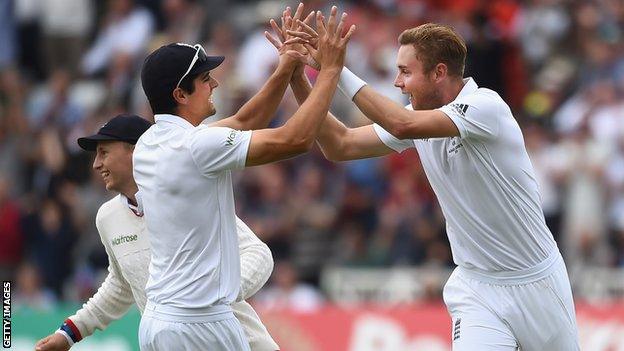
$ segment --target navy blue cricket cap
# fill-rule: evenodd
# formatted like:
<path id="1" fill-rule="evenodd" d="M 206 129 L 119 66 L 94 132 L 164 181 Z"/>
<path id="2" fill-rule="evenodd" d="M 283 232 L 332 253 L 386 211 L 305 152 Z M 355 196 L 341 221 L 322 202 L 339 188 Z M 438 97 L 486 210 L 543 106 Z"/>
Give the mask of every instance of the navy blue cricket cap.
<path id="1" fill-rule="evenodd" d="M 187 77 L 211 70 L 219 66 L 224 60 L 225 56 L 207 56 L 203 48 L 197 49 L 198 45 L 194 46 L 189 44 L 181 43 L 174 43 L 162 46 L 147 56 L 143 64 L 141 72 L 141 83 L 148 100 L 152 101 L 158 99 L 169 97 L 183 76 Z M 194 58 L 198 52 L 198 58 L 189 72 L 185 75 Z"/>
<path id="2" fill-rule="evenodd" d="M 152 124 L 147 120 L 136 115 L 122 114 L 113 118 L 98 130 L 96 134 L 90 136 L 78 138 L 77 142 L 80 147 L 87 151 L 95 151 L 97 147 L 97 143 L 103 141 L 122 141 L 130 144 L 135 145 L 140 137 Z"/>

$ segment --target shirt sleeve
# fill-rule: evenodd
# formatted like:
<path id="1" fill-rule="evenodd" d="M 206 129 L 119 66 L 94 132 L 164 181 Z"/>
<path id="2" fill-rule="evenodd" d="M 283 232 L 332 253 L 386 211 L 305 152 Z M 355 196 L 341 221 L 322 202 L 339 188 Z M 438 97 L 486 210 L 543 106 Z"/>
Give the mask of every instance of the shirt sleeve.
<path id="1" fill-rule="evenodd" d="M 68 318 L 76 325 L 81 334 L 82 338 L 86 337 L 94 333 L 95 329 L 104 330 L 112 321 L 120 319 L 129 309 L 135 301 L 129 283 L 122 277 L 120 269 L 102 235 L 100 222 L 96 219 L 96 224 L 109 258 L 108 275 L 94 296 L 89 299 L 76 313 Z"/>
<path id="2" fill-rule="evenodd" d="M 206 175 L 215 172 L 231 169 L 237 169 L 244 168 L 252 132 L 250 131 L 241 131 L 223 127 L 214 127 L 203 125 L 199 125 L 191 138 L 190 149 L 193 160 L 201 172 Z"/>
<path id="3" fill-rule="evenodd" d="M 451 103 L 444 106 L 438 109 L 447 115 L 452 120 L 459 130 L 462 139 L 469 138 L 484 140 L 497 137 L 499 132 L 501 103 L 496 97 L 483 93 L 474 93 L 457 99 Z"/>
<path id="4" fill-rule="evenodd" d="M 415 147 L 414 143 L 412 139 L 399 139 L 387 131 L 382 127 L 376 123 L 374 123 L 373 126 L 374 129 L 381 141 L 387 146 L 399 153 L 409 148 L 413 148 Z"/>
<path id="5" fill-rule="evenodd" d="M 241 285 L 239 295 L 236 301 L 242 301 L 254 295 L 268 280 L 272 272 L 274 263 L 272 255 L 270 250 L 240 218 L 236 217 L 237 231 L 240 255 L 241 275 Z"/>

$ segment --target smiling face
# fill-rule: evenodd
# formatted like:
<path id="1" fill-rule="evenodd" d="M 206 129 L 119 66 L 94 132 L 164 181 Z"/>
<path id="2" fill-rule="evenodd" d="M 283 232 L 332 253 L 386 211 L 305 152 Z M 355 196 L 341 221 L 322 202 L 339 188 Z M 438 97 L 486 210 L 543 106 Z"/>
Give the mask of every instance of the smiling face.
<path id="1" fill-rule="evenodd" d="M 214 90 L 219 85 L 217 80 L 210 76 L 210 72 L 207 71 L 200 74 L 193 80 L 194 90 L 192 94 L 186 94 L 187 99 L 186 104 L 186 109 L 194 116 L 198 116 L 202 119 L 213 115 L 217 112 L 212 98 Z"/>
<path id="2" fill-rule="evenodd" d="M 416 51 L 413 45 L 401 45 L 397 55 L 397 66 L 398 72 L 394 84 L 396 87 L 400 88 L 403 94 L 409 94 L 409 99 L 414 110 L 426 110 L 438 108 L 444 105 L 441 88 L 435 78 L 436 76 L 435 69 L 425 73 L 424 64 L 417 58 Z"/>
<path id="3" fill-rule="evenodd" d="M 132 170 L 132 163 L 133 145 L 120 141 L 103 141 L 98 143 L 96 150 L 96 156 L 93 163 L 93 169 L 100 173 L 105 183 L 106 189 L 110 191 L 116 191 L 125 194 L 128 189 L 132 189 L 135 185 Z"/>

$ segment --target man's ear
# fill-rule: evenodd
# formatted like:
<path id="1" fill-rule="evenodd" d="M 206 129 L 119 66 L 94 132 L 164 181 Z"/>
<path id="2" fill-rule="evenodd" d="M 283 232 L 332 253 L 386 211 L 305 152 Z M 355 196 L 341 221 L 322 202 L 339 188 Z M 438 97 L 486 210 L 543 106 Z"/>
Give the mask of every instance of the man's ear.
<path id="1" fill-rule="evenodd" d="M 181 105 L 185 105 L 187 101 L 187 95 L 182 88 L 178 87 L 173 90 L 172 95 L 177 104 Z"/>
<path id="2" fill-rule="evenodd" d="M 446 64 L 442 63 L 438 63 L 434 68 L 434 77 L 436 81 L 439 81 L 447 77 L 448 73 L 448 68 Z"/>

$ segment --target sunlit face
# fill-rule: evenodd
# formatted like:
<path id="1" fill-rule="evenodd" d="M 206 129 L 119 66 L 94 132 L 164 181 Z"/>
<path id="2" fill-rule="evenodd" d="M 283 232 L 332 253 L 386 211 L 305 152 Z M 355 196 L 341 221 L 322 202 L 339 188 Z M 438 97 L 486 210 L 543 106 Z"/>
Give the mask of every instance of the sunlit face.
<path id="1" fill-rule="evenodd" d="M 425 110 L 434 109 L 443 106 L 442 95 L 435 80 L 435 74 L 434 70 L 425 74 L 422 62 L 416 56 L 416 49 L 411 45 L 401 45 L 397 55 L 397 64 L 398 72 L 394 84 L 396 87 L 400 88 L 403 94 L 409 94 L 409 99 L 414 110 Z"/>
<path id="2" fill-rule="evenodd" d="M 133 147 L 127 143 L 119 141 L 103 141 L 98 143 L 96 150 L 96 156 L 93 163 L 93 169 L 97 171 L 103 178 L 107 190 L 121 192 L 134 182 L 132 170 L 132 161 Z"/>
<path id="3" fill-rule="evenodd" d="M 210 76 L 210 72 L 207 71 L 202 73 L 193 80 L 194 88 L 194 92 L 188 96 L 188 102 L 187 107 L 193 115 L 208 117 L 213 115 L 217 112 L 212 98 L 214 90 L 219 85 L 217 80 Z"/>

